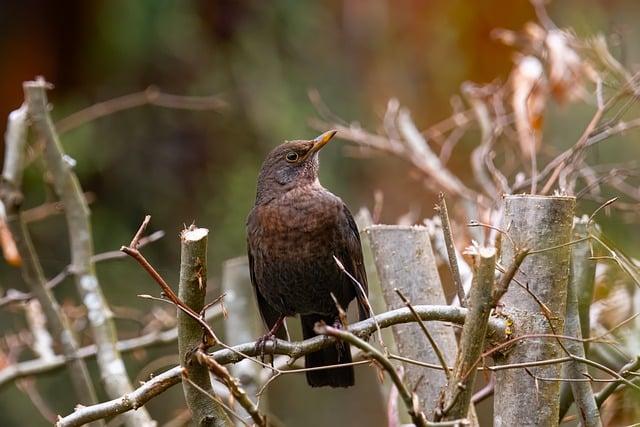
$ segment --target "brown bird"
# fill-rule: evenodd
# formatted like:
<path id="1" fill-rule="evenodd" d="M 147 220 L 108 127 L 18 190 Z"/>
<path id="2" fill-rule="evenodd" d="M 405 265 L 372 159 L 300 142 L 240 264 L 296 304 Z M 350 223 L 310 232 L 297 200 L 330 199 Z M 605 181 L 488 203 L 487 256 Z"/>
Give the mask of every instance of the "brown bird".
<path id="1" fill-rule="evenodd" d="M 346 308 L 353 299 L 357 297 L 360 320 L 368 318 L 370 314 L 366 300 L 368 289 L 358 229 L 350 212 L 341 199 L 330 192 L 321 185 L 318 178 L 318 153 L 337 132 L 329 131 L 312 140 L 290 141 L 279 146 L 269 153 L 262 166 L 258 178 L 255 204 L 247 220 L 248 253 L 251 277 L 260 312 L 268 331 L 263 340 L 275 337 L 288 339 L 286 329 L 282 327 L 285 317 L 300 314 L 304 339 L 315 336 L 314 325 L 321 320 L 330 325 L 341 326 L 334 296 L 341 307 Z M 348 387 L 354 384 L 354 371 L 352 366 L 306 371 L 307 382 L 312 386 Z M 305 360 L 306 368 L 348 363 L 352 361 L 349 344 L 340 342 L 334 346 L 306 355 Z M 336 257 L 353 279 L 339 268 Z"/>

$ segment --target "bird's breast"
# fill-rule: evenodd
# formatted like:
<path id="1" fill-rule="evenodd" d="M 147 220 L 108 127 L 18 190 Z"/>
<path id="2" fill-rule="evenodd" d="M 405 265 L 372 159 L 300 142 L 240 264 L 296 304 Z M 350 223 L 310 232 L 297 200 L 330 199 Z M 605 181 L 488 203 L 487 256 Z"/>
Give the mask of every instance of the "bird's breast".
<path id="1" fill-rule="evenodd" d="M 256 238 L 261 250 L 275 257 L 298 259 L 305 254 L 315 254 L 330 247 L 337 227 L 336 220 L 340 213 L 341 202 L 337 197 L 325 191 L 317 190 L 301 191 L 292 190 L 282 197 L 273 200 L 268 204 L 258 207 L 254 212 L 249 231 Z"/>
<path id="2" fill-rule="evenodd" d="M 328 192 L 311 190 L 297 192 L 293 190 L 286 195 L 267 204 L 255 207 L 248 221 L 248 237 L 250 250 L 254 259 L 254 269 L 258 288 L 267 300 L 280 312 L 290 314 L 316 312 L 324 313 L 333 311 L 335 306 L 330 296 L 331 292 L 347 304 L 351 297 L 344 294 L 342 284 L 343 278 L 333 259 L 340 240 L 340 222 L 342 203 L 340 199 Z"/>

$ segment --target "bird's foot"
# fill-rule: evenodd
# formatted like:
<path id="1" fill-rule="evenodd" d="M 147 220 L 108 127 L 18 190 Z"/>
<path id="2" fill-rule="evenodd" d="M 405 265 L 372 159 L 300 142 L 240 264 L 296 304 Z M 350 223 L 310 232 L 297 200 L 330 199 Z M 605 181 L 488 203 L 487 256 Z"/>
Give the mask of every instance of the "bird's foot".
<path id="1" fill-rule="evenodd" d="M 332 326 L 333 328 L 341 330 L 345 329 L 343 323 L 339 320 L 341 319 L 337 319 L 333 322 Z"/>
<path id="2" fill-rule="evenodd" d="M 266 356 L 265 350 L 267 345 L 270 341 L 273 343 L 274 349 L 277 341 L 275 334 L 269 332 L 257 339 L 255 345 L 256 351 L 260 356 L 262 362 L 265 363 L 265 354 Z M 273 366 L 273 355 L 271 358 L 271 363 Z"/>
<path id="3" fill-rule="evenodd" d="M 274 324 L 270 330 L 256 341 L 256 351 L 260 354 L 262 362 L 264 363 L 265 353 L 265 348 L 269 341 L 273 341 L 274 349 L 277 342 L 276 334 L 281 327 L 283 326 L 285 317 L 281 315 Z M 271 363 L 273 366 L 273 356 L 271 359 Z"/>

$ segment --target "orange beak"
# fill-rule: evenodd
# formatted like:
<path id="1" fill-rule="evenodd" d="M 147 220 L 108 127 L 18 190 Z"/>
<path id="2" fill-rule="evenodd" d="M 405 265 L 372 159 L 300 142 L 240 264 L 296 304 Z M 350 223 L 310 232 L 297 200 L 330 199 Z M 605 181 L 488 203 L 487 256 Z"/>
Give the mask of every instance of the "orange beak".
<path id="1" fill-rule="evenodd" d="M 321 149 L 336 135 L 337 131 L 338 130 L 331 130 L 324 133 L 317 137 L 313 140 L 313 146 L 311 150 L 311 153 L 315 153 L 319 151 Z"/>

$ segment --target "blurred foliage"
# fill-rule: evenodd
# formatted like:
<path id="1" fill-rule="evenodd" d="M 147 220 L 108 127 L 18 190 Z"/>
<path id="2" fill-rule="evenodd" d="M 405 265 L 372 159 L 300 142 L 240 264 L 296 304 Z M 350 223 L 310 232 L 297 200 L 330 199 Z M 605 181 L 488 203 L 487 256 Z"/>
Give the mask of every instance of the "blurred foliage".
<path id="1" fill-rule="evenodd" d="M 358 121 L 371 128 L 378 126 L 388 98 L 395 97 L 410 108 L 417 125 L 425 126 L 450 115 L 449 99 L 466 79 L 481 82 L 505 76 L 511 65 L 510 50 L 490 39 L 493 28 L 519 28 L 535 14 L 527 1 L 489 0 L 481 2 L 458 0 L 336 0 L 320 2 L 289 0 L 268 2 L 244 0 L 153 0 L 67 1 L 27 0 L 0 4 L 0 68 L 0 118 L 22 103 L 21 82 L 42 74 L 57 87 L 49 94 L 56 120 L 94 103 L 156 85 L 164 92 L 194 95 L 220 94 L 229 104 L 223 111 L 186 111 L 147 106 L 116 113 L 63 135 L 66 152 L 79 162 L 76 168 L 85 190 L 96 195 L 92 207 L 96 252 L 112 250 L 128 241 L 145 214 L 152 214 L 152 229 L 165 229 L 167 237 L 143 250 L 169 281 L 176 282 L 179 245 L 176 237 L 183 224 L 193 223 L 212 229 L 209 260 L 213 285 L 222 260 L 245 252 L 244 221 L 253 201 L 256 175 L 264 154 L 282 140 L 315 136 L 307 121 L 316 114 L 306 92 L 316 88 L 330 108 L 344 119 Z M 391 222 L 411 208 L 421 209 L 421 215 L 431 215 L 432 196 L 406 174 L 406 166 L 393 159 L 346 159 L 339 141 L 322 152 L 322 182 L 354 208 L 373 204 L 374 190 L 385 193 L 382 221 Z M 614 53 L 628 66 L 639 60 L 640 4 L 634 0 L 598 1 L 570 0 L 551 4 L 549 10 L 558 24 L 574 28 L 580 34 L 603 32 L 611 38 Z M 373 387 L 375 379 L 368 377 L 354 390 L 335 392 L 306 390 L 310 405 L 304 408 L 285 399 L 275 405 L 291 425 L 326 425 L 337 412 L 340 419 L 331 425 L 352 425 L 357 416 L 365 425 L 383 425 L 384 403 L 369 400 L 365 389 Z M 148 312 L 151 303 L 134 299 L 135 294 L 157 292 L 152 283 L 129 259 L 99 266 L 99 273 L 107 298 L 115 306 L 129 306 Z M 56 215 L 31 227 L 47 276 L 53 276 L 69 262 L 64 219 Z M 0 422 L 2 426 L 47 424 L 13 385 L 1 390 Z M 545 132 L 559 149 L 575 142 L 593 112 L 589 110 L 559 110 Z M 68 413 L 74 404 L 65 375 L 53 374 L 38 379 L 37 387 L 52 407 Z M 27 208 L 51 200 L 51 191 L 42 184 L 42 168 L 37 160 L 29 169 L 25 181 Z M 638 147 L 617 139 L 594 151 L 602 162 L 638 157 Z M 167 420 L 184 406 L 177 388 L 149 404 L 153 414 Z M 471 131 L 456 149 L 449 166 L 462 176 L 469 173 L 468 154 L 479 134 Z M 640 254 L 637 234 L 605 221 L 605 229 L 631 256 Z M 130 375 L 134 375 L 150 360 L 173 352 L 165 347 L 127 358 Z M 5 266 L 0 267 L 0 290 L 22 287 L 18 272 Z M 21 317 L 7 311 L 0 314 L 3 334 L 23 327 Z M 61 301 L 74 301 L 73 284 L 68 280 L 55 291 Z M 274 400 L 288 391 L 282 384 L 291 381 L 299 391 L 302 381 L 280 379 Z M 130 334 L 131 322 L 117 321 L 122 335 Z"/>

